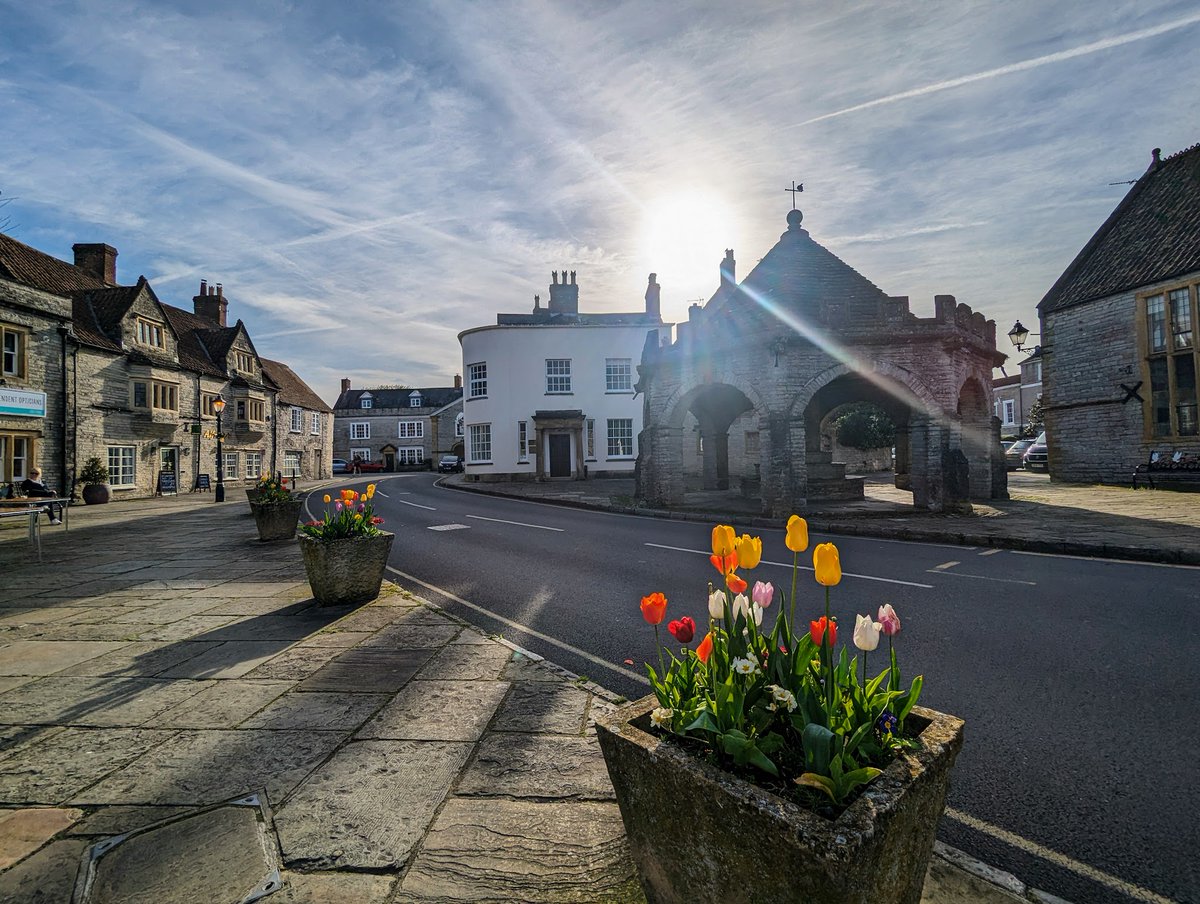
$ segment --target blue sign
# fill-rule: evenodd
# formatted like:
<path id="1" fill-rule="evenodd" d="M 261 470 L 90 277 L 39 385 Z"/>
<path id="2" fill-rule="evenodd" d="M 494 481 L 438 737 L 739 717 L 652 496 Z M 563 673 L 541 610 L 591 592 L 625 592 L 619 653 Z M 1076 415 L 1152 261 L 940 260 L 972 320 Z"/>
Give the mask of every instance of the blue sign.
<path id="1" fill-rule="evenodd" d="M 42 392 L 31 392 L 4 388 L 0 387 L 0 414 L 43 418 L 46 414 L 46 394 Z"/>

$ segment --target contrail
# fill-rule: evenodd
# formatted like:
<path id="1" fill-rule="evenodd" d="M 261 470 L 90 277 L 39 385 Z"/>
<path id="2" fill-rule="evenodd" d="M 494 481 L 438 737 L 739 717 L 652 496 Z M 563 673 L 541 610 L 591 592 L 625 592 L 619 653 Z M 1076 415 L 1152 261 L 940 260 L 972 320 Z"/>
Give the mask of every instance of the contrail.
<path id="1" fill-rule="evenodd" d="M 949 80 L 887 96 L 852 106 L 803 121 L 799 125 L 804 126 L 858 111 L 899 101 L 955 88 L 966 84 L 1015 73 L 1113 48 L 1176 30 L 1200 22 L 1200 13 L 1158 26 L 1129 33 L 1121 36 L 1104 39 L 1069 50 L 1054 53 L 982 72 Z"/>

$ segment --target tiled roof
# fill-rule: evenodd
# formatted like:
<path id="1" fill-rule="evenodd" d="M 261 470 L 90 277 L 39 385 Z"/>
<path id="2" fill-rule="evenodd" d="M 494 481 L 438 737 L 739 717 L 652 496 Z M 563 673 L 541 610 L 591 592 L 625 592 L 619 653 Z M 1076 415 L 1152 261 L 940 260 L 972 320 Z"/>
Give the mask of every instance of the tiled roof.
<path id="1" fill-rule="evenodd" d="M 200 338 L 200 334 L 220 327 L 217 323 L 180 308 L 165 304 L 161 306 L 179 341 L 178 352 L 181 365 L 194 371 L 216 377 L 225 377 L 224 357 L 213 358 Z"/>
<path id="2" fill-rule="evenodd" d="M 335 403 L 334 409 L 338 411 L 347 410 L 369 412 L 373 409 L 386 408 L 395 408 L 410 409 L 409 399 L 413 392 L 420 392 L 423 405 L 419 408 L 412 408 L 414 412 L 445 407 L 462 397 L 463 389 L 453 387 L 427 388 L 413 388 L 399 389 L 353 389 L 341 394 Z M 373 402 L 372 409 L 362 409 L 360 403 L 361 396 L 368 393 L 372 396 Z"/>
<path id="3" fill-rule="evenodd" d="M 0 234 L 0 274 L 14 281 L 58 295 L 68 295 L 78 290 L 103 288 L 105 283 L 70 263 L 41 252 L 6 235 Z"/>
<path id="4" fill-rule="evenodd" d="M 1039 303 L 1039 311 L 1043 314 L 1200 270 L 1200 143 L 1158 162 L 1152 163 Z"/>
<path id="5" fill-rule="evenodd" d="M 996 388 L 1013 385 L 1019 385 L 1021 380 L 1020 374 L 1013 375 L 1000 378 L 994 378 L 992 381 L 992 386 Z"/>
<path id="6" fill-rule="evenodd" d="M 260 358 L 265 376 L 279 389 L 279 401 L 284 404 L 294 405 L 307 409 L 322 412 L 331 412 L 329 406 L 290 368 L 281 362 Z"/>

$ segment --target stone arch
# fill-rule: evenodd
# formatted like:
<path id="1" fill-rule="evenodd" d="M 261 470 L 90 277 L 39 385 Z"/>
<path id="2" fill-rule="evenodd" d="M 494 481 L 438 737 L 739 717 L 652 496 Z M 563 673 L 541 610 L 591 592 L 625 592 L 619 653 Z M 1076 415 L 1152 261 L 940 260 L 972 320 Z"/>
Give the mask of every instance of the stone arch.
<path id="1" fill-rule="evenodd" d="M 992 494 L 992 463 L 999 460 L 999 445 L 994 437 L 993 420 L 989 395 L 984 383 L 977 375 L 971 374 L 965 378 L 957 393 L 956 404 L 957 422 L 954 427 L 957 435 L 952 441 L 966 459 L 968 474 L 967 480 L 969 496 L 974 499 L 988 499 Z"/>
<path id="2" fill-rule="evenodd" d="M 767 403 L 756 387 L 742 380 L 737 375 L 722 375 L 721 377 L 703 381 L 696 381 L 679 386 L 662 405 L 663 422 L 668 428 L 680 429 L 688 411 L 697 397 L 705 391 L 718 386 L 726 386 L 738 391 L 747 399 L 753 409 L 765 413 L 768 409 Z"/>
<path id="3" fill-rule="evenodd" d="M 932 417 L 942 413 L 943 407 L 934 394 L 916 374 L 887 362 L 876 361 L 871 364 L 870 371 L 889 378 L 902 389 L 912 393 L 914 397 L 909 407 L 923 409 L 922 413 Z M 838 378 L 849 375 L 861 375 L 867 372 L 844 363 L 840 363 L 829 367 L 810 378 L 792 399 L 788 411 L 789 416 L 802 416 L 817 392 Z"/>

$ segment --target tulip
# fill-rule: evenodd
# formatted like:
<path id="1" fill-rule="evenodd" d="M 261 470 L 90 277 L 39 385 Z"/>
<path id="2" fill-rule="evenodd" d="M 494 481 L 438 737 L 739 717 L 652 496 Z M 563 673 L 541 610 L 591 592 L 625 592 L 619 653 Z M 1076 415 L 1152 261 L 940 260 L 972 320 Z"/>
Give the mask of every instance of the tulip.
<path id="1" fill-rule="evenodd" d="M 376 484 L 368 484 L 367 489 L 366 496 L 368 499 L 372 498 L 375 492 L 376 488 Z"/>
<path id="2" fill-rule="evenodd" d="M 668 624 L 668 630 L 677 641 L 682 644 L 687 644 L 691 642 L 694 636 L 695 630 L 694 619 L 686 616 L 678 620 L 672 621 Z"/>
<path id="3" fill-rule="evenodd" d="M 814 550 L 813 560 L 814 564 L 814 574 L 817 582 L 827 587 L 836 586 L 840 581 L 842 576 L 838 551 L 834 543 L 823 543 L 817 545 Z"/>
<path id="4" fill-rule="evenodd" d="M 736 594 L 741 593 L 746 590 L 748 585 L 746 581 L 741 578 L 735 573 L 731 571 L 726 575 L 726 583 L 728 588 Z"/>
<path id="5" fill-rule="evenodd" d="M 878 609 L 878 621 L 883 633 L 890 637 L 894 636 L 900 632 L 900 621 L 892 606 L 888 603 Z"/>
<path id="6" fill-rule="evenodd" d="M 715 556 L 726 556 L 734 551 L 736 536 L 732 525 L 716 525 L 712 531 L 712 551 Z"/>
<path id="7" fill-rule="evenodd" d="M 701 662 L 707 664 L 712 653 L 713 647 L 713 641 L 712 634 L 708 633 L 698 647 L 696 653 Z"/>
<path id="8" fill-rule="evenodd" d="M 660 592 L 656 592 L 642 598 L 641 603 L 641 611 L 646 622 L 655 626 L 661 623 L 664 617 L 667 601 L 664 595 Z"/>
<path id="9" fill-rule="evenodd" d="M 853 637 L 853 641 L 856 647 L 866 652 L 875 650 L 878 646 L 880 633 L 880 624 L 872 621 L 868 616 L 856 615 L 856 622 Z"/>
<path id="10" fill-rule="evenodd" d="M 336 503 L 335 509 L 337 512 L 341 512 L 343 508 L 343 503 L 340 501 Z"/>
<path id="11" fill-rule="evenodd" d="M 325 494 L 323 498 L 323 501 L 327 504 L 331 502 L 331 497 L 329 494 Z"/>
<path id="12" fill-rule="evenodd" d="M 716 570 L 723 575 L 728 574 L 736 569 L 738 565 L 738 561 L 736 552 L 732 552 L 725 555 L 715 555 L 710 556 L 710 561 Z"/>
<path id="13" fill-rule="evenodd" d="M 723 618 L 724 614 L 725 593 L 719 590 L 715 590 L 708 596 L 708 610 L 711 618 L 716 619 Z"/>
<path id="14" fill-rule="evenodd" d="M 831 648 L 836 643 L 837 635 L 837 627 L 836 623 L 833 619 L 822 616 L 820 619 L 810 622 L 810 635 L 815 644 L 822 646 L 826 637 L 828 638 L 828 644 Z"/>
<path id="15" fill-rule="evenodd" d="M 795 553 L 804 552 L 808 546 L 808 529 L 805 519 L 797 515 L 793 514 L 787 521 L 785 546 Z"/>
<path id="16" fill-rule="evenodd" d="M 757 566 L 761 560 L 762 548 L 762 539 L 745 534 L 736 541 L 736 549 L 739 563 L 743 568 L 751 569 Z"/>
<path id="17" fill-rule="evenodd" d="M 765 583 L 760 581 L 756 581 L 753 587 L 752 594 L 753 601 L 763 608 L 769 607 L 772 601 L 775 589 L 771 583 Z"/>

